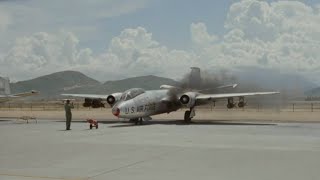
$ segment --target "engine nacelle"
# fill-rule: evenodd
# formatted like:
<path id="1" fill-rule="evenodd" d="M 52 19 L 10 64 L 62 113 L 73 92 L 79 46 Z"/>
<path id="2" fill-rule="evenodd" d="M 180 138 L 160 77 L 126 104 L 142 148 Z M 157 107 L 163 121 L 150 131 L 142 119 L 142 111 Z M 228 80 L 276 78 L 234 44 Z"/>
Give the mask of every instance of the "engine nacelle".
<path id="1" fill-rule="evenodd" d="M 104 104 L 103 102 L 102 104 L 102 99 L 98 98 L 85 98 L 85 102 L 83 104 L 84 107 L 89 107 L 96 108 L 105 107 Z"/>
<path id="2" fill-rule="evenodd" d="M 88 98 L 85 98 L 85 102 L 83 103 L 83 107 L 91 107 L 92 103 L 92 99 Z"/>
<path id="3" fill-rule="evenodd" d="M 189 108 L 193 107 L 195 106 L 196 98 L 197 94 L 193 92 L 189 92 L 184 94 L 179 98 L 181 99 L 179 99 L 181 104 Z"/>
<path id="4" fill-rule="evenodd" d="M 109 95 L 106 100 L 108 104 L 112 107 L 113 105 L 119 101 L 123 93 L 114 93 L 110 95 Z"/>

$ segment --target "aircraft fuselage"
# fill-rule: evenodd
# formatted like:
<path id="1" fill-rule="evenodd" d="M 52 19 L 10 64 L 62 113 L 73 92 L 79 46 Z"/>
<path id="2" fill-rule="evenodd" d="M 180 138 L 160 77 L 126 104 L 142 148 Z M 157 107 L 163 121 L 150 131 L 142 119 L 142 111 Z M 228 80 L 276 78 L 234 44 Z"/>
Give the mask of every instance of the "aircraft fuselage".
<path id="1" fill-rule="evenodd" d="M 116 116 L 120 118 L 133 119 L 144 117 L 148 117 L 154 115 L 165 113 L 169 113 L 178 109 L 181 108 L 181 104 L 178 101 L 177 103 L 173 102 L 166 102 L 164 99 L 168 97 L 169 90 L 150 90 L 132 99 L 125 101 L 121 101 L 114 105 L 112 109 L 112 113 Z"/>

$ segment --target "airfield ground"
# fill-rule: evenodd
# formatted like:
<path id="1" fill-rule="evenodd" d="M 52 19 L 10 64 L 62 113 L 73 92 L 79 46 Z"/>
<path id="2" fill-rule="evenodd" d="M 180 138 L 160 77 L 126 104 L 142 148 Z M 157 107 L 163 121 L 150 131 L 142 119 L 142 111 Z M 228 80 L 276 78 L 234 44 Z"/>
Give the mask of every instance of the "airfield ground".
<path id="1" fill-rule="evenodd" d="M 287 113 L 247 112 L 231 111 L 226 112 L 204 111 L 198 112 L 195 122 L 188 125 L 180 121 L 184 111 L 179 111 L 172 114 L 157 116 L 153 120 L 141 126 L 133 126 L 127 123 L 120 122 L 112 117 L 109 111 L 74 111 L 74 118 L 76 122 L 72 123 L 72 131 L 64 131 L 63 111 L 52 111 L 48 112 L 36 111 L 32 112 L 8 111 L 0 111 L 0 145 L 0 180 L 68 179 L 123 179 L 140 180 L 175 179 L 192 180 L 197 179 L 242 180 L 268 180 L 272 179 L 291 180 L 320 180 L 320 123 L 311 123 L 318 121 L 319 113 Z M 93 116 L 101 121 L 99 129 L 89 130 L 88 124 L 83 122 L 85 117 Z M 16 120 L 20 115 L 35 115 L 38 119 L 38 123 L 31 121 L 27 125 L 24 121 Z M 291 119 L 290 123 L 283 123 Z M 309 123 L 302 123 L 307 120 Z"/>
<path id="2" fill-rule="evenodd" d="M 270 110 L 258 111 L 254 109 L 251 109 L 243 111 L 238 109 L 232 110 L 215 110 L 211 111 L 210 109 L 197 109 L 195 120 L 208 120 L 241 121 L 261 121 L 284 122 L 320 122 L 320 111 L 314 112 L 302 112 L 280 111 L 282 112 Z M 65 120 L 65 115 L 63 110 L 46 111 L 40 110 L 35 111 L 25 110 L 20 111 L 20 109 L 7 111 L 1 110 L 0 113 L 0 117 L 10 119 L 15 119 L 22 116 L 33 116 L 39 119 L 52 120 L 50 119 L 60 120 Z M 73 110 L 73 120 L 84 121 L 88 118 L 92 118 L 104 121 L 112 120 L 113 121 L 121 121 L 121 119 L 118 119 L 112 115 L 110 108 L 105 109 L 83 110 Z M 183 119 L 184 115 L 184 110 L 180 110 L 168 114 L 164 114 L 151 117 L 156 120 L 179 120 Z"/>

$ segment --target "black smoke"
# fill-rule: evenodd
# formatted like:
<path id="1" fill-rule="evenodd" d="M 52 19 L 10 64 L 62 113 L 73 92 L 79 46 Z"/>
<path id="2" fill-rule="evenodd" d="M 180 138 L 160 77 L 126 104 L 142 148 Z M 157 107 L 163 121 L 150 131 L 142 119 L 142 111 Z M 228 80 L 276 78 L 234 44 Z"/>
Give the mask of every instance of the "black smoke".
<path id="1" fill-rule="evenodd" d="M 220 90 L 216 89 L 221 86 L 232 84 L 237 82 L 237 80 L 236 76 L 231 73 L 232 72 L 225 69 L 223 69 L 216 71 L 212 72 L 205 70 L 199 71 L 199 75 L 198 72 L 192 71 L 184 75 L 182 79 L 180 81 L 180 87 L 184 89 L 189 89 L 203 91 L 207 91 L 211 92 L 220 91 Z"/>

